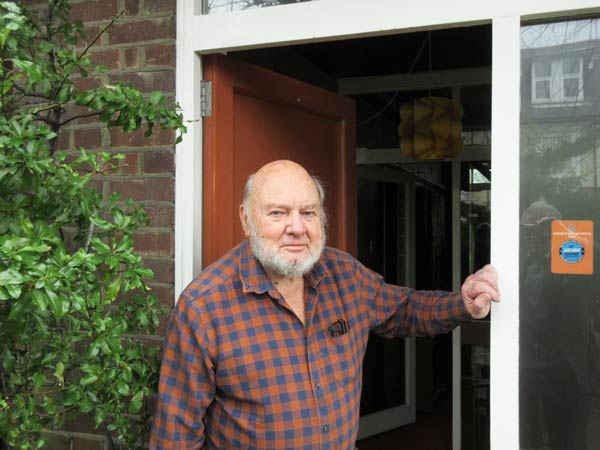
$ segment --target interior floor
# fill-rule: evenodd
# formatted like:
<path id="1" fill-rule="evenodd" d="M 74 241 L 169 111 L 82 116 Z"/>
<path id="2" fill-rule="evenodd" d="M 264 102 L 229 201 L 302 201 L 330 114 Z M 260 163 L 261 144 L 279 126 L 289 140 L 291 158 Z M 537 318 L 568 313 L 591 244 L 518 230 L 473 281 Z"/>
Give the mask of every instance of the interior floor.
<path id="1" fill-rule="evenodd" d="M 417 422 L 357 441 L 356 446 L 359 450 L 390 450 L 400 448 L 410 450 L 452 450 L 452 427 L 451 404 L 451 396 L 448 392 L 447 395 L 439 396 L 438 407 L 430 412 L 417 412 Z"/>

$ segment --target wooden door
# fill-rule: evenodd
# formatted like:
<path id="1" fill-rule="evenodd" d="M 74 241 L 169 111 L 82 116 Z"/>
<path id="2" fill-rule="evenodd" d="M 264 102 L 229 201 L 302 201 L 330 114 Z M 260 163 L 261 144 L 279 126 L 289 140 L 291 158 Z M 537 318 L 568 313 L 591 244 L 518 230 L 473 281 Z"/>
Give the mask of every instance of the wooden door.
<path id="1" fill-rule="evenodd" d="M 352 100 L 262 68 L 221 55 L 208 55 L 203 57 L 204 79 L 212 82 L 212 116 L 204 118 L 203 176 L 203 267 L 207 266 L 243 239 L 238 213 L 247 177 L 272 160 L 285 159 L 296 161 L 323 181 L 326 192 L 325 205 L 329 216 L 328 245 L 354 253 L 356 248 L 355 129 L 355 106 Z"/>

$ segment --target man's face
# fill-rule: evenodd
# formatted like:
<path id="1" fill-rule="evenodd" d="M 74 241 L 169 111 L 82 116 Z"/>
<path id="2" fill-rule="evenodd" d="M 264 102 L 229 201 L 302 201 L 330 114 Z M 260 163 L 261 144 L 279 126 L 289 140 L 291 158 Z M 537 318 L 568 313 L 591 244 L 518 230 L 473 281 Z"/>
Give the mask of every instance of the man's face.
<path id="1" fill-rule="evenodd" d="M 300 276 L 309 271 L 318 260 L 324 247 L 325 237 L 323 222 L 323 212 L 321 208 L 318 192 L 313 180 L 304 170 L 293 165 L 280 163 L 274 167 L 268 166 L 257 173 L 249 205 L 249 212 L 242 207 L 241 214 L 244 231 L 249 239 L 254 254 L 267 271 L 289 278 Z"/>

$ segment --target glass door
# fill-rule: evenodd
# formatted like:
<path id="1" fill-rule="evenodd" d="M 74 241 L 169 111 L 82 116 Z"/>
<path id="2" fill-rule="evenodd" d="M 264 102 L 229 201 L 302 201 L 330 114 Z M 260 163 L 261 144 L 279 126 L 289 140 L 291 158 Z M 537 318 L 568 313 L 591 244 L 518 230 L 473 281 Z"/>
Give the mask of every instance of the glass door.
<path id="1" fill-rule="evenodd" d="M 402 171 L 391 171 L 372 166 L 357 168 L 358 215 L 358 259 L 368 267 L 383 275 L 386 281 L 394 284 L 414 286 L 415 257 L 414 252 L 414 176 Z M 371 334 L 363 366 L 363 387 L 361 403 L 361 418 L 358 438 L 362 439 L 415 421 L 415 337 L 387 340 Z"/>
<path id="2" fill-rule="evenodd" d="M 522 449 L 567 449 L 588 450 L 600 448 L 600 290 L 598 239 L 600 231 L 600 36 L 600 21 L 597 17 L 540 24 L 524 25 L 521 29 L 520 199 L 520 340 L 519 367 L 520 445 Z"/>

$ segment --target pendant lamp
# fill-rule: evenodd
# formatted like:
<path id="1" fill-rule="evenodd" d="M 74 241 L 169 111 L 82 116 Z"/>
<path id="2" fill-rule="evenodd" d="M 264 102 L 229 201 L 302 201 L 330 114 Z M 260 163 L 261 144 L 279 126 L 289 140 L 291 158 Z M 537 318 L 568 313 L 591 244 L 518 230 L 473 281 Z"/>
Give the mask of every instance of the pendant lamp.
<path id="1" fill-rule="evenodd" d="M 416 160 L 437 160 L 457 157 L 463 149 L 462 136 L 462 119 L 464 112 L 462 105 L 458 102 L 452 99 L 441 97 L 427 96 L 400 105 L 400 123 L 398 131 L 400 138 L 400 149 L 403 156 L 412 158 Z"/>

